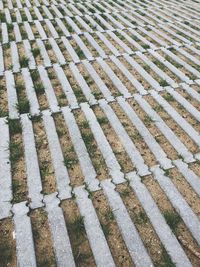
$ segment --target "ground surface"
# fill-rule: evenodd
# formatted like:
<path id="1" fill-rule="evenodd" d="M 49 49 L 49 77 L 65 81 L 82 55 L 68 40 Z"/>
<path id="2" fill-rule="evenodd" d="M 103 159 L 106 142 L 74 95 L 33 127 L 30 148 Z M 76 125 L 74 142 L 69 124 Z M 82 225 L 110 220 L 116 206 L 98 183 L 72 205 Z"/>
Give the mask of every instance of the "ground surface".
<path id="1" fill-rule="evenodd" d="M 200 266 L 200 111 L 200 1 L 130 0 L 95 1 L 2 0 L 0 4 L 0 205 L 0 266 L 24 267 L 123 266 L 148 266 L 171 267 Z"/>

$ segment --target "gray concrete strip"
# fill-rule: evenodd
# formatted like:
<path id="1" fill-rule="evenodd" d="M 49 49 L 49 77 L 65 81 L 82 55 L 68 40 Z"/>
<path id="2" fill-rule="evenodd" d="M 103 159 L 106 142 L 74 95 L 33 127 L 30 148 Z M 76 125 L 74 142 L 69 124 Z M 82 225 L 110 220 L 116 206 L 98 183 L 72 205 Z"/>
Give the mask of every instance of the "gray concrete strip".
<path id="1" fill-rule="evenodd" d="M 89 50 L 81 39 L 77 34 L 73 34 L 72 36 L 73 38 L 76 42 L 80 48 L 83 52 L 86 58 L 90 61 L 94 60 L 94 58 L 90 51 Z"/>
<path id="2" fill-rule="evenodd" d="M 174 264 L 178 267 L 186 266 L 191 267 L 192 265 L 186 255 L 184 251 L 180 245 L 178 241 L 167 224 L 151 195 L 148 190 L 143 183 L 142 183 L 140 178 L 134 173 L 129 173 L 127 176 L 130 182 L 130 186 L 131 186 L 143 207 L 155 230 L 163 245 L 170 256 Z"/>
<path id="3" fill-rule="evenodd" d="M 84 103 L 80 104 L 81 108 L 85 115 L 90 127 L 98 146 L 101 152 L 108 167 L 109 172 L 115 183 L 120 183 L 125 181 L 124 179 L 124 175 L 121 171 L 121 168 L 113 152 L 111 147 L 106 138 L 100 126 L 94 113 L 87 103 Z"/>
<path id="4" fill-rule="evenodd" d="M 21 33 L 19 27 L 17 23 L 13 23 L 14 28 L 15 42 L 17 43 L 22 41 L 22 38 Z"/>
<path id="5" fill-rule="evenodd" d="M 95 40 L 90 33 L 86 32 L 85 31 L 84 35 L 90 43 L 97 51 L 99 54 L 101 58 L 107 58 L 107 56 L 104 51 L 100 46 Z"/>
<path id="6" fill-rule="evenodd" d="M 113 46 L 109 40 L 102 34 L 104 33 L 102 33 L 98 31 L 97 30 L 96 34 L 105 45 L 110 49 L 111 53 L 112 53 L 116 56 L 120 56 L 120 55 L 119 51 L 114 47 L 116 46 Z"/>
<path id="7" fill-rule="evenodd" d="M 66 37 L 69 37 L 70 35 L 70 33 L 69 32 L 60 18 L 55 18 L 55 20 L 58 25 L 63 32 Z"/>
<path id="8" fill-rule="evenodd" d="M 161 47 L 161 50 L 170 57 L 176 62 L 181 65 L 187 70 L 191 73 L 199 78 L 200 76 L 200 72 L 196 69 L 190 65 L 185 61 L 180 58 L 170 51 L 168 49 Z"/>
<path id="9" fill-rule="evenodd" d="M 145 54 L 138 52 L 135 53 L 141 58 L 139 59 L 141 59 L 158 75 L 164 80 L 168 83 L 174 88 L 177 88 L 179 85 L 163 71 L 159 68 L 151 61 L 145 56 Z"/>
<path id="10" fill-rule="evenodd" d="M 149 53 L 162 63 L 171 71 L 177 76 L 184 82 L 189 83 L 187 84 L 191 84 L 191 81 L 186 75 L 173 65 L 167 60 L 158 53 L 156 51 L 150 50 L 149 49 Z"/>
<path id="11" fill-rule="evenodd" d="M 74 190 L 76 198 L 77 203 L 81 214 L 84 218 L 84 222 L 85 228 L 93 254 L 96 264 L 99 267 L 115 267 L 115 263 L 114 262 L 104 234 L 101 228 L 101 226 L 94 208 L 92 202 L 88 197 L 88 194 L 83 187 L 76 187 Z"/>
<path id="12" fill-rule="evenodd" d="M 107 31 L 107 34 L 120 46 L 124 49 L 125 53 L 132 54 L 133 54 L 132 48 L 131 50 L 122 40 L 117 37 L 117 35 L 116 35 L 111 31 Z"/>
<path id="13" fill-rule="evenodd" d="M 12 119 L 17 119 L 18 117 L 18 108 L 17 110 L 18 100 L 15 85 L 14 77 L 11 71 L 7 70 L 9 71 L 5 71 L 6 85 L 7 89 L 8 103 L 9 117 Z"/>
<path id="14" fill-rule="evenodd" d="M 70 178 L 66 168 L 64 165 L 64 159 L 61 147 L 56 130 L 55 124 L 53 118 L 48 110 L 44 110 L 42 114 L 43 114 L 42 118 L 43 118 L 44 125 L 46 134 L 47 135 L 48 143 L 55 173 L 57 189 L 59 194 L 58 195 L 60 199 L 70 198 L 71 196 Z"/>
<path id="15" fill-rule="evenodd" d="M 76 62 L 76 64 L 80 62 L 80 60 L 77 54 L 72 46 L 68 40 L 65 36 L 62 36 L 61 39 L 65 47 L 70 55 L 72 59 L 72 62 L 73 60 L 75 64 Z"/>
<path id="16" fill-rule="evenodd" d="M 132 75 L 126 67 L 122 64 L 118 58 L 114 56 L 110 56 L 110 58 L 115 64 L 122 72 L 126 77 L 132 84 L 141 95 L 146 95 L 147 93 L 147 92 L 144 88 L 142 84 Z"/>
<path id="17" fill-rule="evenodd" d="M 181 85 L 181 89 L 182 88 L 191 96 L 197 101 L 200 102 L 200 94 L 190 86 L 188 84 L 182 83 Z"/>
<path id="18" fill-rule="evenodd" d="M 134 98 L 143 110 L 145 111 L 155 124 L 162 133 L 175 149 L 178 153 L 178 154 L 182 156 L 185 161 L 185 162 L 189 163 L 194 161 L 194 157 L 193 156 L 185 146 L 175 134 L 167 125 L 157 113 L 152 108 L 145 99 L 141 98 L 143 97 L 139 95 L 134 95 Z"/>
<path id="19" fill-rule="evenodd" d="M 82 90 L 82 91 L 90 105 L 94 105 L 97 104 L 97 101 L 91 91 L 90 88 L 79 71 L 79 70 L 75 64 L 71 62 L 69 65 L 70 68 L 74 76 Z"/>
<path id="20" fill-rule="evenodd" d="M 107 86 L 105 84 L 100 77 L 96 71 L 93 67 L 91 63 L 86 60 L 83 60 L 82 62 L 86 68 L 88 72 L 93 79 L 97 85 L 99 89 L 102 93 L 106 100 L 110 102 L 115 100 L 114 99 L 114 98 L 111 93 Z"/>
<path id="21" fill-rule="evenodd" d="M 5 119 L 4 118 L 0 118 L 0 171 L 0 220 L 10 216 L 11 205 L 12 197 L 13 197 L 12 192 L 12 179 L 11 174 L 10 157 L 9 144 L 10 140 L 9 133 L 9 128 Z"/>
<path id="22" fill-rule="evenodd" d="M 132 259 L 136 267 L 149 267 L 154 266 L 147 252 L 136 228 L 131 219 L 121 198 L 119 194 L 116 190 L 115 192 L 115 188 L 114 184 L 112 184 L 110 180 L 105 180 L 101 182 L 101 186 L 103 187 L 103 190 L 109 202 L 111 208 L 124 240 Z"/>
<path id="23" fill-rule="evenodd" d="M 31 50 L 31 46 L 29 42 L 29 40 L 24 40 L 23 42 L 24 48 L 26 55 L 26 56 L 28 59 L 28 63 L 29 69 L 33 70 L 36 69 L 36 63 L 33 55 Z"/>
<path id="24" fill-rule="evenodd" d="M 136 62 L 133 58 L 128 55 L 124 55 L 124 57 L 131 66 L 146 80 L 152 87 L 158 91 L 162 91 L 163 90 L 162 88 L 156 80 L 148 73 L 145 70 L 141 65 Z"/>
<path id="25" fill-rule="evenodd" d="M 200 222 L 198 218 L 192 210 L 186 201 L 174 185 L 170 178 L 165 175 L 163 170 L 162 170 L 157 166 L 150 168 L 154 175 L 154 177 L 157 181 L 169 199 L 171 203 L 179 214 L 190 231 L 194 238 L 200 246 Z"/>
<path id="26" fill-rule="evenodd" d="M 34 23 L 35 21 L 35 25 L 40 35 L 41 39 L 42 40 L 46 40 L 47 38 L 47 36 L 40 22 L 40 21 L 35 20 Z"/>
<path id="27" fill-rule="evenodd" d="M 0 76 L 4 76 L 3 75 L 5 69 L 4 62 L 4 57 L 3 52 L 2 45 L 0 45 Z"/>
<path id="28" fill-rule="evenodd" d="M 6 23 L 1 23 L 1 30 L 2 34 L 1 32 L 2 36 L 2 44 L 5 44 L 9 42 L 9 38 L 8 34 L 7 25 Z"/>
<path id="29" fill-rule="evenodd" d="M 70 83 L 69 83 L 65 74 L 62 68 L 57 64 L 53 64 L 53 67 L 60 82 L 62 86 L 62 89 L 66 96 L 69 103 L 69 106 L 73 109 L 75 109 L 79 107 L 78 104 L 76 97 L 71 87 Z"/>
<path id="30" fill-rule="evenodd" d="M 22 68 L 21 70 L 25 85 L 26 93 L 28 99 L 30 104 L 30 112 L 32 116 L 37 115 L 39 115 L 40 111 L 40 109 L 37 97 L 35 91 L 34 87 L 29 70 L 26 68 Z"/>
<path id="31" fill-rule="evenodd" d="M 111 80 L 114 85 L 121 94 L 126 98 L 132 97 L 131 96 L 131 95 L 128 90 L 121 81 L 110 67 L 103 59 L 99 58 L 96 59 L 97 61 L 100 65 L 107 75 Z"/>
<path id="32" fill-rule="evenodd" d="M 77 26 L 75 22 L 74 24 L 74 22 L 70 17 L 66 16 L 65 19 L 67 23 L 68 24 L 69 24 L 76 33 L 76 34 L 80 35 L 78 34 L 82 34 L 82 32 L 78 26 Z"/>
<path id="33" fill-rule="evenodd" d="M 117 100 L 117 101 L 132 123 L 136 128 L 140 134 L 143 138 L 146 143 L 156 158 L 157 162 L 159 162 L 162 168 L 167 169 L 172 168 L 173 166 L 171 162 L 172 161 L 168 159 L 166 154 L 149 131 L 142 121 L 138 116 L 134 110 L 122 97 L 118 97 Z"/>
<path id="34" fill-rule="evenodd" d="M 41 56 L 43 58 L 44 62 L 44 66 L 47 67 L 51 67 L 51 65 L 52 65 L 47 52 L 44 44 L 42 40 L 40 39 L 36 39 L 36 42 L 40 50 Z"/>
<path id="35" fill-rule="evenodd" d="M 49 43 L 51 44 L 53 51 L 54 51 L 59 63 L 59 64 L 64 65 L 66 64 L 66 62 L 65 58 L 62 53 L 59 47 L 56 42 L 53 38 L 49 38 Z"/>
<path id="36" fill-rule="evenodd" d="M 196 120 L 200 122 L 200 111 L 199 111 L 188 101 L 180 94 L 172 88 L 170 87 L 166 87 L 165 90 L 179 103 L 193 116 Z"/>
<path id="37" fill-rule="evenodd" d="M 59 267 L 67 267 L 65 266 L 75 267 L 75 262 L 73 257 L 72 250 L 68 234 L 66 227 L 64 216 L 62 210 L 59 206 L 60 202 L 58 198 L 56 197 L 56 193 L 53 193 L 53 194 L 45 196 L 44 201 L 46 206 L 45 209 L 46 210 L 48 214 L 48 218 L 51 234 L 53 241 L 53 246 L 55 254 L 56 260 L 56 266 Z"/>
<path id="38" fill-rule="evenodd" d="M 43 84 L 47 98 L 49 103 L 50 109 L 54 112 L 58 112 L 59 110 L 58 102 L 53 88 L 49 78 L 46 70 L 43 66 L 39 66 L 38 69 L 39 74 Z"/>
<path id="39" fill-rule="evenodd" d="M 41 193 L 42 191 L 42 185 L 40 171 L 39 165 L 36 148 L 33 129 L 31 120 L 29 119 L 27 114 L 22 114 L 21 116 L 22 130 L 24 149 L 26 168 L 27 178 L 28 192 L 28 196 L 31 202 L 30 205 L 31 208 L 37 208 L 43 206 L 42 201 L 43 197 Z"/>
<path id="40" fill-rule="evenodd" d="M 11 42 L 10 45 L 11 52 L 12 64 L 13 73 L 18 73 L 20 70 L 19 57 L 18 50 L 17 46 L 15 42 Z"/>
<path id="41" fill-rule="evenodd" d="M 179 170 L 186 180 L 190 185 L 195 192 L 200 196 L 200 177 L 195 174 L 189 167 L 188 164 L 185 163 L 180 159 L 172 161 L 174 164 Z"/>
<path id="42" fill-rule="evenodd" d="M 99 104 L 103 111 L 106 115 L 111 125 L 118 136 L 122 144 L 130 158 L 132 162 L 137 169 L 139 174 L 142 176 L 150 174 L 150 173 L 147 166 L 144 162 L 144 160 L 129 136 L 122 125 L 112 108 L 107 104 L 105 100 L 101 99 L 103 100 L 99 100 Z"/>
<path id="43" fill-rule="evenodd" d="M 190 137 L 199 147 L 200 145 L 200 136 L 198 132 L 179 114 L 167 101 L 156 92 L 152 90 L 151 89 L 150 93 L 153 97 L 166 111 L 176 122 Z"/>
<path id="44" fill-rule="evenodd" d="M 16 241 L 17 262 L 18 267 L 28 267 L 26 266 L 32 267 L 36 267 L 36 260 L 34 246 L 32 231 L 30 218 L 27 215 L 29 211 L 29 209 L 26 204 L 28 204 L 26 202 L 23 202 L 19 203 L 13 205 L 12 211 L 14 214 L 14 221 Z"/>
<path id="45" fill-rule="evenodd" d="M 96 178 L 97 175 L 95 170 L 92 164 L 92 162 L 90 158 L 83 140 L 79 129 L 73 114 L 71 111 L 68 107 L 65 107 L 61 109 L 64 116 L 65 121 L 68 128 L 69 132 L 74 148 L 79 160 L 81 167 L 81 169 L 85 178 L 85 183 L 87 184 L 91 191 L 93 191 L 98 190 L 98 186 L 99 182 Z"/>
<path id="46" fill-rule="evenodd" d="M 51 34 L 54 39 L 59 38 L 59 36 L 53 25 L 49 19 L 44 19 L 44 21 L 46 24 L 48 28 L 51 33 Z"/>

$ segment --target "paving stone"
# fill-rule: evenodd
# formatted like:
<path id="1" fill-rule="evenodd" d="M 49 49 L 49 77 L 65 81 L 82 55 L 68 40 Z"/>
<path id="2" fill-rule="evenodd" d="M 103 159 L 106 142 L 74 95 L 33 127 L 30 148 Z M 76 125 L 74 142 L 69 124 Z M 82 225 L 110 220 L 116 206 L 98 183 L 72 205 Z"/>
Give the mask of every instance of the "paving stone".
<path id="1" fill-rule="evenodd" d="M 130 185 L 134 191 L 142 205 L 154 228 L 157 234 L 169 255 L 170 255 L 172 260 L 177 267 L 180 266 L 192 266 L 192 265 L 185 254 L 184 250 L 181 247 L 178 241 L 167 224 L 151 195 L 143 183 L 142 183 L 140 178 L 134 173 L 130 173 L 126 176 L 130 181 Z"/>
<path id="2" fill-rule="evenodd" d="M 78 56 L 68 40 L 67 39 L 66 37 L 62 36 L 61 39 L 62 40 L 65 47 L 69 53 L 72 58 L 72 59 L 74 62 L 75 63 L 79 63 L 80 61 L 79 57 Z"/>
<path id="3" fill-rule="evenodd" d="M 57 32 L 49 19 L 46 19 L 44 20 L 48 28 L 51 33 L 52 37 L 56 39 L 57 38 L 59 38 L 59 36 Z"/>
<path id="4" fill-rule="evenodd" d="M 69 65 L 70 68 L 74 76 L 82 90 L 88 102 L 92 105 L 98 104 L 97 103 L 97 102 L 89 87 L 81 74 L 75 64 L 71 62 Z"/>
<path id="5" fill-rule="evenodd" d="M 152 87 L 158 91 L 162 91 L 162 88 L 156 80 L 141 67 L 140 64 L 137 63 L 133 58 L 128 55 L 124 55 L 124 57 L 133 68 L 148 82 Z"/>
<path id="6" fill-rule="evenodd" d="M 12 196 L 12 184 L 11 171 L 10 162 L 9 157 L 10 159 L 9 144 L 9 138 L 10 140 L 9 133 L 9 129 L 5 119 L 4 118 L 0 118 L 0 171 L 0 220 L 7 217 L 11 215 L 10 213 Z"/>
<path id="7" fill-rule="evenodd" d="M 16 42 L 21 42 L 22 40 L 22 38 L 19 27 L 17 23 L 13 23 L 14 29 L 14 33 Z"/>
<path id="8" fill-rule="evenodd" d="M 11 54 L 12 61 L 13 73 L 16 73 L 20 71 L 19 56 L 17 46 L 15 42 L 11 42 L 10 44 Z"/>
<path id="9" fill-rule="evenodd" d="M 80 48 L 81 49 L 88 60 L 91 61 L 94 59 L 88 48 L 87 48 L 81 39 L 78 35 L 74 34 L 73 37 L 73 38 L 76 42 Z"/>
<path id="10" fill-rule="evenodd" d="M 9 117 L 12 119 L 17 119 L 18 117 L 18 112 L 17 108 L 18 102 L 17 95 L 15 87 L 15 84 L 14 77 L 11 71 L 5 71 L 6 84 L 7 90 L 8 99 L 8 103 Z"/>
<path id="11" fill-rule="evenodd" d="M 25 85 L 26 93 L 28 100 L 30 104 L 30 111 L 31 115 L 39 115 L 40 111 L 38 100 L 36 95 L 33 83 L 29 70 L 26 68 L 22 68 L 22 74 Z"/>
<path id="12" fill-rule="evenodd" d="M 80 104 L 92 131 L 95 139 L 107 165 L 109 170 L 109 172 L 112 177 L 114 181 L 114 182 L 119 183 L 124 181 L 124 176 L 122 172 L 121 173 L 121 168 L 113 152 L 111 147 L 108 142 L 93 112 L 89 107 L 87 103 L 84 103 Z"/>
<path id="13" fill-rule="evenodd" d="M 188 64 L 186 63 L 188 62 L 184 61 L 177 56 L 176 55 L 165 48 L 162 48 L 160 49 L 170 57 L 175 60 L 178 64 L 182 65 L 186 69 L 194 75 L 197 75 L 195 76 L 200 77 L 200 72 L 195 69 L 195 68 Z"/>
<path id="14" fill-rule="evenodd" d="M 5 67 L 4 68 L 4 63 L 3 52 L 2 45 L 0 45 L 0 76 L 3 76 L 4 69 Z"/>
<path id="15" fill-rule="evenodd" d="M 50 112 L 46 110 L 47 111 L 43 111 L 43 116 L 42 116 L 48 141 L 50 151 L 54 169 L 55 173 L 57 187 L 59 195 L 58 195 L 60 199 L 70 198 L 71 194 L 71 187 L 69 186 L 70 182 L 69 176 L 66 168 L 64 165 L 64 159 L 61 148 L 56 130 L 55 124 Z"/>
<path id="16" fill-rule="evenodd" d="M 111 31 L 107 31 L 107 33 L 112 39 L 116 41 L 117 44 L 123 48 L 125 52 L 129 54 L 133 54 L 133 51 L 120 39 Z"/>
<path id="17" fill-rule="evenodd" d="M 48 19 L 53 19 L 53 16 L 47 7 L 43 5 L 42 7 L 44 11 L 48 17 Z"/>
<path id="18" fill-rule="evenodd" d="M 144 246 L 136 228 L 133 223 L 124 205 L 122 200 L 119 195 L 119 193 L 115 191 L 115 186 L 108 180 L 106 180 L 101 182 L 101 184 L 108 200 L 115 217 L 116 221 L 118 224 L 124 240 L 133 261 L 134 261 L 135 265 L 135 266 L 142 267 L 148 266 L 147 267 L 153 266 L 153 264 Z"/>
<path id="19" fill-rule="evenodd" d="M 59 47 L 56 42 L 53 38 L 49 38 L 49 41 L 52 47 L 53 51 L 54 51 L 59 63 L 62 65 L 65 65 L 66 63 L 65 57 L 63 55 Z"/>
<path id="20" fill-rule="evenodd" d="M 8 43 L 9 39 L 8 34 L 7 27 L 6 23 L 2 23 L 1 25 L 2 37 L 2 42 L 3 44 Z"/>
<path id="21" fill-rule="evenodd" d="M 31 120 L 29 119 L 27 114 L 23 114 L 22 116 L 21 114 L 22 131 L 24 147 L 25 160 L 26 166 L 27 179 L 28 189 L 28 198 L 29 196 L 31 202 L 30 205 L 31 208 L 41 207 L 43 205 L 42 203 L 42 199 L 43 197 L 41 193 L 42 189 L 42 186 L 40 172 L 37 154 L 32 124 Z"/>
<path id="22" fill-rule="evenodd" d="M 72 89 L 70 84 L 67 79 L 63 70 L 58 64 L 54 64 L 53 67 L 60 82 L 62 86 L 62 89 L 66 96 L 69 103 L 69 106 L 73 109 L 75 109 L 79 107 L 78 104 L 76 97 Z"/>
<path id="23" fill-rule="evenodd" d="M 36 20 L 34 21 L 35 23 L 35 25 L 41 37 L 41 40 L 46 40 L 47 38 L 47 36 L 40 22 Z"/>
<path id="24" fill-rule="evenodd" d="M 69 31 L 67 29 L 63 23 L 60 19 L 61 18 L 55 18 L 55 22 L 56 21 L 58 25 L 61 29 L 66 37 L 69 37 L 70 35 Z"/>
<path id="25" fill-rule="evenodd" d="M 196 120 L 200 122 L 200 112 L 191 104 L 182 96 L 172 88 L 168 87 L 167 86 L 166 90 L 168 93 L 172 95 L 174 99 L 180 103 Z"/>
<path id="26" fill-rule="evenodd" d="M 68 128 L 71 139 L 74 146 L 75 151 L 78 157 L 81 167 L 81 169 L 85 178 L 85 182 L 92 191 L 97 190 L 98 190 L 98 186 L 99 182 L 96 179 L 97 174 L 93 166 L 85 145 L 81 136 L 81 134 L 75 119 L 71 110 L 67 107 L 64 108 L 62 108 L 63 115 Z"/>
<path id="27" fill-rule="evenodd" d="M 135 30 L 133 29 L 129 29 L 129 32 L 135 36 L 145 44 L 147 45 L 152 49 L 156 49 L 157 47 L 152 43 L 145 38 Z"/>
<path id="28" fill-rule="evenodd" d="M 152 50 L 149 50 L 150 54 L 151 54 L 162 63 L 174 73 L 183 81 L 189 84 L 191 84 L 191 80 L 182 72 L 173 65 L 168 61 L 166 60 L 156 52 Z"/>
<path id="29" fill-rule="evenodd" d="M 179 267 L 192 266 L 183 249 L 183 244 L 176 239 L 140 176 L 152 174 L 161 187 L 163 192 L 179 214 L 194 238 L 200 243 L 200 222 L 175 185 L 162 169 L 169 169 L 176 167 L 195 193 L 200 197 L 199 174 L 194 172 L 188 164 L 200 160 L 200 152 L 192 154 L 177 135 L 158 114 L 144 96 L 150 94 L 154 99 L 197 145 L 200 146 L 200 136 L 198 131 L 168 102 L 163 98 L 161 92 L 167 92 L 188 112 L 198 121 L 200 121 L 200 111 L 195 103 L 200 102 L 200 95 L 197 88 L 200 84 L 200 59 L 198 22 L 200 9 L 199 3 L 189 0 L 185 2 L 172 0 L 168 1 L 149 0 L 141 1 L 121 0 L 109 2 L 96 1 L 34 0 L 0 1 L 1 18 L 0 33 L 0 82 L 2 86 L 0 117 L 0 221 L 13 216 L 14 226 L 13 238 L 16 238 L 17 265 L 21 267 L 36 267 L 37 264 L 28 207 L 35 209 L 43 207 L 47 212 L 51 238 L 57 267 L 76 266 L 62 210 L 60 206 L 61 201 L 74 198 L 77 203 L 80 214 L 83 218 L 87 238 L 97 266 L 115 266 L 116 256 L 109 246 L 90 197 L 90 193 L 102 189 L 114 216 L 127 250 L 135 266 L 155 266 L 125 206 L 115 186 L 128 181 L 148 217 L 158 237 L 174 264 Z M 22 143 L 24 151 L 28 193 L 26 202 L 12 204 L 12 175 L 10 163 L 9 128 L 5 116 L 8 107 L 8 119 L 19 119 L 22 125 Z M 57 192 L 44 196 L 42 192 L 42 185 L 33 127 L 30 116 L 41 115 L 48 142 L 52 165 L 54 169 Z M 68 171 L 64 164 L 64 158 L 53 115 L 58 112 L 62 113 L 83 175 L 82 185 L 71 188 Z M 96 172 L 73 113 L 73 109 L 82 109 L 98 148 L 104 159 L 109 174 L 103 181 L 98 181 Z M 138 173 L 123 173 L 121 167 L 93 110 L 93 105 L 98 105 L 105 114 L 117 136 L 121 145 L 125 150 Z M 118 103 L 127 117 L 140 134 L 160 165 L 149 169 L 137 148 L 109 103 L 110 102 Z M 161 133 L 177 152 L 177 158 L 171 161 L 155 138 L 126 99 L 133 98 L 149 117 Z M 18 114 L 18 96 L 13 73 L 21 74 L 25 87 L 25 96 L 30 105 L 30 114 Z M 38 99 L 31 75 L 30 70 L 38 71 L 45 90 L 48 108 L 44 110 L 40 106 L 42 98 Z M 60 109 L 54 87 L 46 69 L 50 67 L 54 69 L 63 98 L 67 98 L 67 104 Z M 79 70 L 79 66 L 84 67 L 94 84 L 87 82 L 86 78 Z M 76 83 L 86 98 L 86 103 L 82 102 L 75 89 Z M 21 53 L 28 59 L 28 68 L 20 66 Z M 79 58 L 74 47 L 76 42 L 86 59 Z M 122 60 L 127 60 L 135 72 L 134 76 Z M 66 70 L 70 71 L 76 82 L 68 81 Z M 101 93 L 101 101 L 95 98 L 95 86 Z M 40 48 L 40 56 L 36 57 L 32 50 L 36 47 Z M 191 98 L 183 97 L 179 89 L 183 89 Z M 51 62 L 51 51 L 56 57 L 56 63 Z M 98 74 L 93 66 L 92 61 L 99 65 Z M 46 43 L 52 45 L 52 50 L 47 52 Z M 118 94 L 118 98 L 112 95 L 112 87 Z M 120 71 L 113 71 L 108 61 Z M 164 79 L 170 86 L 161 86 Z M 164 67 L 157 65 L 156 61 L 163 63 Z M 134 58 L 139 58 L 139 64 Z M 11 56 L 7 56 L 9 49 Z M 184 66 L 179 69 L 178 64 Z M 103 74 L 111 81 L 107 81 Z M 168 61 L 169 56 L 173 61 Z M 160 53 L 164 53 L 164 58 Z"/>
<path id="30" fill-rule="evenodd" d="M 16 244 L 17 258 L 17 262 L 19 267 L 26 267 L 28 266 L 33 267 L 37 267 L 36 262 L 34 246 L 33 239 L 31 224 L 30 218 L 27 215 L 28 211 L 29 213 L 29 209 L 26 205 L 26 202 L 22 202 L 20 203 L 14 204 L 12 211 L 14 214 L 14 224 L 15 228 Z"/>
<path id="31" fill-rule="evenodd" d="M 28 39 L 31 41 L 35 40 L 35 38 L 32 30 L 30 24 L 26 21 L 24 21 L 24 27 L 28 36 Z"/>
<path id="32" fill-rule="evenodd" d="M 114 30 L 114 29 L 103 17 L 96 13 L 95 16 L 106 28 L 106 29 L 110 30 Z"/>
<path id="33" fill-rule="evenodd" d="M 96 32 L 96 33 L 101 40 L 110 50 L 111 52 L 112 50 L 112 53 L 116 56 L 120 56 L 120 53 L 119 52 L 110 42 L 101 32 Z"/>
<path id="34" fill-rule="evenodd" d="M 122 97 L 118 97 L 117 100 L 119 104 L 130 120 L 136 128 L 140 134 L 143 138 L 146 143 L 149 147 L 151 151 L 155 156 L 157 160 L 157 162 L 159 162 L 162 168 L 167 169 L 168 169 L 173 167 L 171 162 L 172 161 L 168 159 L 166 154 L 160 146 L 156 141 L 142 121 L 140 119 L 133 109 L 131 107 Z"/>
<path id="35" fill-rule="evenodd" d="M 75 16 L 76 20 L 88 31 L 86 32 L 92 32 L 93 31 L 87 23 L 79 16 Z"/>
<path id="36" fill-rule="evenodd" d="M 102 267 L 108 266 L 109 267 L 114 267 L 115 265 L 105 237 L 101 228 L 101 226 L 94 208 L 91 201 L 88 197 L 88 193 L 81 187 L 78 187 L 74 189 L 74 191 L 76 196 L 76 200 L 81 214 L 84 218 L 84 222 L 85 228 L 94 257 L 97 266 Z"/>
<path id="37" fill-rule="evenodd" d="M 90 34 L 91 33 L 85 32 L 84 35 L 88 40 L 91 44 L 97 51 L 102 58 L 107 58 L 107 57 L 104 51 L 103 50 L 98 44 L 95 40 Z"/>
<path id="38" fill-rule="evenodd" d="M 57 193 L 53 193 L 53 194 L 45 196 L 44 201 L 46 205 L 45 208 L 48 214 L 48 219 L 52 237 L 53 241 L 53 246 L 55 254 L 56 259 L 56 263 L 58 267 L 66 267 L 66 262 L 69 267 L 75 267 L 75 264 L 73 256 L 69 238 L 62 210 L 59 206 L 60 202 L 58 198 L 56 196 Z"/>
<path id="39" fill-rule="evenodd" d="M 185 163 L 180 159 L 173 161 L 174 165 L 177 166 L 177 167 L 181 173 L 185 178 L 187 181 L 191 186 L 196 193 L 200 196 L 200 181 L 199 176 L 198 176 L 190 169 L 189 168 L 187 164 Z"/>
<path id="40" fill-rule="evenodd" d="M 33 6 L 34 11 L 39 21 L 42 21 L 43 19 L 43 18 L 39 10 L 36 6 Z"/>
<path id="41" fill-rule="evenodd" d="M 185 162 L 189 163 L 194 161 L 193 155 L 188 150 L 185 146 L 175 134 L 167 125 L 161 118 L 151 107 L 148 103 L 148 102 L 143 99 L 140 95 L 134 95 L 134 98 L 142 108 L 150 117 L 158 128 L 171 144 L 180 155 L 184 158 Z"/>
<path id="42" fill-rule="evenodd" d="M 131 95 L 128 91 L 128 90 L 123 84 L 119 78 L 118 78 L 114 72 L 105 61 L 104 61 L 100 58 L 98 58 L 96 59 L 98 63 L 99 63 L 105 72 L 111 80 L 121 94 L 126 98 L 132 97 L 131 96 Z"/>
<path id="43" fill-rule="evenodd" d="M 49 104 L 50 108 L 53 112 L 58 112 L 59 110 L 58 102 L 57 101 L 54 90 L 52 86 L 47 73 L 44 67 L 43 66 L 39 66 L 38 69 L 45 91 Z"/>
<path id="44" fill-rule="evenodd" d="M 25 51 L 26 52 L 26 56 L 28 59 L 28 64 L 30 69 L 36 69 L 36 63 L 33 55 L 31 51 L 31 46 L 28 40 L 24 40 L 23 42 Z"/>
<path id="45" fill-rule="evenodd" d="M 200 94 L 191 87 L 189 85 L 183 83 L 181 84 L 181 88 L 182 88 L 191 96 L 196 100 L 199 102 L 200 102 Z"/>
<path id="46" fill-rule="evenodd" d="M 148 168 L 144 163 L 144 161 L 142 157 L 136 147 L 127 133 L 116 115 L 112 109 L 106 102 L 105 100 L 99 100 L 99 104 L 100 106 L 103 110 L 112 126 L 119 138 L 129 156 L 133 163 L 137 169 L 139 174 L 142 176 L 150 174 Z"/>
<path id="47" fill-rule="evenodd" d="M 163 71 L 159 68 L 152 62 L 142 53 L 138 52 L 138 53 L 136 52 L 137 55 L 157 74 L 164 80 L 168 83 L 174 88 L 177 88 L 179 85 L 172 79 Z"/>
<path id="48" fill-rule="evenodd" d="M 41 39 L 36 39 L 36 42 L 40 50 L 42 58 L 43 58 L 45 67 L 51 67 L 51 62 L 49 58 L 48 54 L 44 45 L 44 44 Z"/>
<path id="49" fill-rule="evenodd" d="M 166 111 L 177 123 L 193 140 L 199 147 L 200 145 L 200 136 L 198 132 L 180 115 L 164 98 L 159 95 L 155 91 L 151 90 L 150 92 L 153 97 Z"/>
<path id="50" fill-rule="evenodd" d="M 115 64 L 122 72 L 132 84 L 141 95 L 146 95 L 147 93 L 147 92 L 142 85 L 129 71 L 120 61 L 117 57 L 113 56 L 110 56 L 110 58 Z"/>
<path id="51" fill-rule="evenodd" d="M 104 97 L 105 97 L 107 101 L 112 102 L 110 101 L 114 101 L 114 97 L 112 96 L 110 91 L 100 77 L 97 73 L 95 69 L 93 67 L 87 60 L 83 60 L 82 62 L 86 68 L 88 72 L 91 76 L 97 85 L 99 89 L 102 93 Z"/>
<path id="52" fill-rule="evenodd" d="M 164 176 L 164 171 L 157 166 L 150 168 L 154 175 L 154 177 L 157 181 L 165 193 L 176 210 L 180 215 L 183 220 L 195 239 L 196 239 L 197 243 L 200 244 L 200 223 L 197 216 L 195 214 L 177 189 L 174 185 L 170 178 L 165 175 Z"/>
<path id="53" fill-rule="evenodd" d="M 67 24 L 69 24 L 77 34 L 81 34 L 82 32 L 80 29 L 74 22 L 70 17 L 65 17 L 65 19 L 67 22 Z"/>

